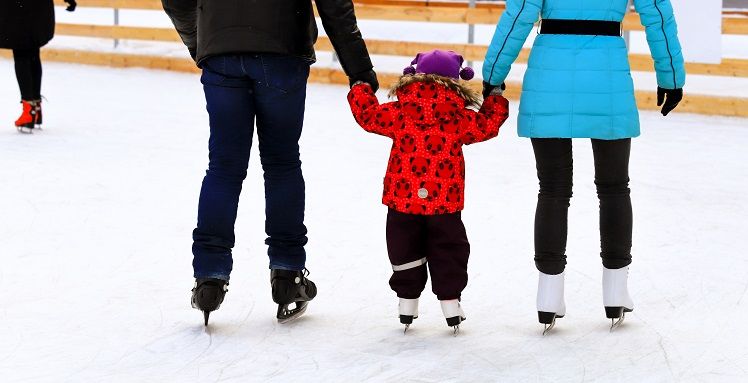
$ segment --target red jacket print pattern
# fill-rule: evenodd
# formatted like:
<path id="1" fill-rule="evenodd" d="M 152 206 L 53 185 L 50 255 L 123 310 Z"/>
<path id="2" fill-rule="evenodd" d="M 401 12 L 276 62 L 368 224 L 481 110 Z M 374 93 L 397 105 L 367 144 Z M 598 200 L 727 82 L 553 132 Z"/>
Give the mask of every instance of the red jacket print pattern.
<path id="1" fill-rule="evenodd" d="M 462 146 L 484 141 L 497 136 L 500 127 L 508 117 L 508 101 L 502 96 L 494 95 L 486 98 L 479 112 L 467 109 L 463 98 L 455 91 L 437 83 L 417 81 L 397 89 L 397 101 L 380 105 L 370 86 L 363 84 L 355 85 L 347 96 L 355 119 L 366 131 L 390 137 L 393 143 L 384 184 L 383 203 L 394 210 L 409 214 L 431 215 L 453 213 L 464 209 L 465 167 Z"/>

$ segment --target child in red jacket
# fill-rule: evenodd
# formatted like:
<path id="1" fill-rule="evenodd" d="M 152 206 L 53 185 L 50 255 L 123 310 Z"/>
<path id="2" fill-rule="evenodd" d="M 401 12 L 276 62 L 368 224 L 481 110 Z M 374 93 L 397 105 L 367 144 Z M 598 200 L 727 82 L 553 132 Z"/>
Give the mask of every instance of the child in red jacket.
<path id="1" fill-rule="evenodd" d="M 383 203 L 389 207 L 386 232 L 388 252 L 393 269 L 390 285 L 400 298 L 399 309 L 400 320 L 407 328 L 418 315 L 418 301 L 427 281 L 427 266 L 432 279 L 432 289 L 439 300 L 448 325 L 458 330 L 458 326 L 465 317 L 459 302 L 461 293 L 467 284 L 467 265 L 470 248 L 461 216 L 464 205 L 465 169 L 462 146 L 484 141 L 497 136 L 500 127 L 508 117 L 508 102 L 497 87 L 481 104 L 481 96 L 459 79 L 470 80 L 474 75 L 470 67 L 461 68 L 464 58 L 452 51 L 436 50 L 418 54 L 389 94 L 398 100 L 380 105 L 370 86 L 364 83 L 355 84 L 347 97 L 355 119 L 366 131 L 390 137 L 393 141 L 384 187 Z"/>

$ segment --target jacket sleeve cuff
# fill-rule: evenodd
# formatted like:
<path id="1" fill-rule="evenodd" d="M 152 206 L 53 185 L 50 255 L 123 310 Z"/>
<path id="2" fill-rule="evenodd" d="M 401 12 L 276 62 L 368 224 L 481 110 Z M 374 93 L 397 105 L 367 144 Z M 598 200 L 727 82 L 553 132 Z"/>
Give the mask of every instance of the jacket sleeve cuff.
<path id="1" fill-rule="evenodd" d="M 348 42 L 342 45 L 338 43 L 334 45 L 342 66 L 347 76 L 351 76 L 374 69 L 366 47 L 365 42 L 361 39 Z"/>

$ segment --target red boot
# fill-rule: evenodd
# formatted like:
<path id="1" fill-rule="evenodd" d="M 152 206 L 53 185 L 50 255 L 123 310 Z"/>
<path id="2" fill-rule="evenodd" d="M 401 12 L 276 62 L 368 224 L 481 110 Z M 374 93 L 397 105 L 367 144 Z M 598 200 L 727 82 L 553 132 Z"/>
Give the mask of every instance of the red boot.
<path id="1" fill-rule="evenodd" d="M 16 120 L 15 125 L 19 131 L 24 132 L 29 132 L 35 127 L 36 119 L 36 112 L 37 114 L 36 103 L 33 101 L 29 101 L 23 100 L 21 101 L 23 108 L 21 116 Z"/>

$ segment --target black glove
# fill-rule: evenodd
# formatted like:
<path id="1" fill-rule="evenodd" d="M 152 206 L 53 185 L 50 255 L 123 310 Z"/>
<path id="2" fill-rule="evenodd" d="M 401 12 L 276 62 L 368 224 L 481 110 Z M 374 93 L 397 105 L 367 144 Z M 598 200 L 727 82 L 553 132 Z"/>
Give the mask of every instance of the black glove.
<path id="1" fill-rule="evenodd" d="M 376 73 L 372 70 L 368 70 L 349 77 L 349 84 L 351 88 L 356 82 L 360 81 L 369 84 L 374 92 L 378 91 L 379 86 L 379 82 L 378 82 Z"/>
<path id="2" fill-rule="evenodd" d="M 194 62 L 195 60 L 196 62 L 196 48 L 189 48 L 188 46 L 188 50 L 190 55 Z"/>
<path id="3" fill-rule="evenodd" d="M 71 12 L 75 11 L 77 4 L 76 0 L 64 0 L 65 3 L 68 3 L 68 8 L 67 6 L 66 11 Z"/>
<path id="4" fill-rule="evenodd" d="M 506 88 L 505 82 L 500 85 L 493 85 L 485 81 L 483 81 L 483 89 L 482 94 L 484 99 L 488 97 L 495 88 L 500 87 L 501 91 L 504 91 Z"/>
<path id="5" fill-rule="evenodd" d="M 663 116 L 667 116 L 673 109 L 675 109 L 683 97 L 683 88 L 673 89 L 665 89 L 658 86 L 657 95 L 657 106 L 662 106 L 661 112 Z"/>

